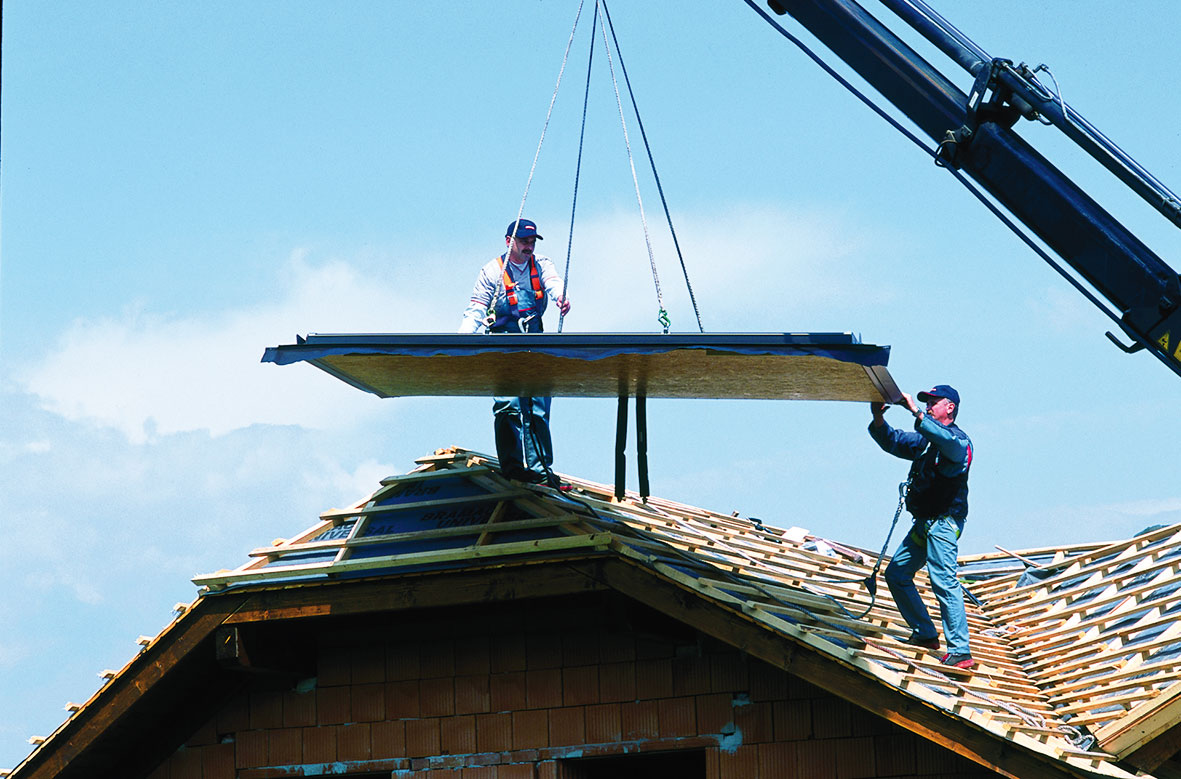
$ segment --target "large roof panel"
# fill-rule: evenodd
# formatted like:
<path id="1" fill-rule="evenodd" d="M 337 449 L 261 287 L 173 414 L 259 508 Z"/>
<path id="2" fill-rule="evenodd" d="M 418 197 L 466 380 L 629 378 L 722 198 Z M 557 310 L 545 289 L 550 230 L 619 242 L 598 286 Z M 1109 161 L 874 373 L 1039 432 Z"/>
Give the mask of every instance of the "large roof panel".
<path id="1" fill-rule="evenodd" d="M 762 399 L 873 401 L 898 401 L 901 395 L 886 368 L 890 347 L 861 343 L 850 333 L 678 334 L 609 333 L 605 334 L 542 334 L 476 335 L 436 334 L 311 334 L 293 344 L 267 348 L 262 361 L 284 364 L 306 361 L 356 387 L 383 397 L 521 395 L 593 397 L 639 396 L 657 398 Z"/>

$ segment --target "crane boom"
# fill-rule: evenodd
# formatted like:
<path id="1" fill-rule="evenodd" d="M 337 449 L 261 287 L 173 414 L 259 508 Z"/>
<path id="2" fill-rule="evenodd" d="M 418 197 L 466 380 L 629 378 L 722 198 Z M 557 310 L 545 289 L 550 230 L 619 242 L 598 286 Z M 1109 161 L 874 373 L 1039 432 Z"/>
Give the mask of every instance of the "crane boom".
<path id="1" fill-rule="evenodd" d="M 1069 135 L 1175 223 L 1181 224 L 1181 211 L 1174 196 L 1110 144 L 1064 104 L 1047 105 L 1021 86 L 1022 75 L 1005 60 L 991 59 L 959 32 L 937 24 L 942 21 L 918 0 L 882 0 L 976 76 L 970 95 L 965 93 L 854 0 L 766 0 L 774 13 L 791 15 L 937 143 L 941 162 L 964 172 L 1043 241 L 1119 311 L 1119 325 L 1134 344 L 1125 351 L 1148 350 L 1181 376 L 1181 280 L 1176 271 L 1011 128 L 1020 117 L 1034 118 L 1045 112 L 1058 125 L 1074 123 Z"/>

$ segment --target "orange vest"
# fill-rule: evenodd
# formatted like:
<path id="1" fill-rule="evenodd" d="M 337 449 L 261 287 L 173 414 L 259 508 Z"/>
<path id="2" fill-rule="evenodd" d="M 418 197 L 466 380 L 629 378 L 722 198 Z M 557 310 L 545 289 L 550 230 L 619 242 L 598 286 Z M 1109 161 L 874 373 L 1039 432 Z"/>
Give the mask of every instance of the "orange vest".
<path id="1" fill-rule="evenodd" d="M 503 282 L 509 304 L 513 306 L 517 306 L 517 297 L 515 289 L 516 285 L 511 279 L 506 264 L 504 254 L 498 258 L 500 264 L 503 276 Z M 544 294 L 536 264 L 531 256 L 529 263 L 531 281 L 536 300 L 542 299 Z"/>

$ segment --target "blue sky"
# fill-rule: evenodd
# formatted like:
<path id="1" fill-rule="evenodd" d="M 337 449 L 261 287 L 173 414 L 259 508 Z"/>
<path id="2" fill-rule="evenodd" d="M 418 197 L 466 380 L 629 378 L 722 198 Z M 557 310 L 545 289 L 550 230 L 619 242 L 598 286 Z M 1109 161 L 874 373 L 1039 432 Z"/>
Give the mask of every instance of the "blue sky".
<path id="1" fill-rule="evenodd" d="M 438 446 L 493 450 L 487 398 L 376 400 L 306 366 L 260 365 L 262 349 L 307 332 L 454 332 L 479 266 L 500 249 L 503 226 L 516 215 L 577 4 L 532 0 L 441 5 L 403 2 L 103 3 L 14 0 L 4 7 L 0 248 L 0 700 L 23 702 L 0 710 L 0 766 L 12 766 L 65 718 L 64 702 L 87 700 L 105 668 L 118 668 L 169 620 L 172 604 L 195 597 L 192 575 L 240 565 L 249 549 L 309 527 L 321 510 L 354 501 Z M 893 349 L 889 370 L 906 391 L 949 382 L 963 394 L 961 423 L 976 443 L 971 513 L 961 549 L 969 553 L 1124 538 L 1151 524 L 1181 521 L 1174 408 L 1179 379 L 1151 357 L 1121 355 L 1102 335 L 1111 324 L 928 159 L 786 43 L 741 2 L 619 3 L 611 10 L 707 331 L 852 331 Z M 878 451 L 867 436 L 864 404 L 656 401 L 649 404 L 652 491 L 662 496 L 878 549 L 906 466 Z M 1129 4 L 996 1 L 934 5 L 992 55 L 1052 67 L 1067 101 L 1175 190 L 1181 186 L 1173 35 L 1181 8 L 1169 0 Z M 561 268 L 572 244 L 569 332 L 657 331 L 655 298 L 610 81 L 598 50 L 574 239 L 568 222 L 590 20 L 588 4 L 525 208 Z M 1176 268 L 1181 260 L 1178 231 L 1046 128 L 1025 123 L 1021 131 Z M 559 471 L 610 482 L 614 401 L 558 399 L 553 426 Z M 696 329 L 650 179 L 643 196 L 674 331 Z M 969 77 L 950 64 L 945 70 L 966 91 Z"/>

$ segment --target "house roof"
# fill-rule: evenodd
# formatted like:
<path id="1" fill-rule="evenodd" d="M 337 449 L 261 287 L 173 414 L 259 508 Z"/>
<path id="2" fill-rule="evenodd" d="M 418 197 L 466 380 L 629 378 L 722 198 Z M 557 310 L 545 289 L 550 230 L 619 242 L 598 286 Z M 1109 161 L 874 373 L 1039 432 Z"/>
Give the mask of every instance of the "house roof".
<path id="1" fill-rule="evenodd" d="M 874 598 L 865 585 L 876 555 L 796 528 L 785 529 L 656 498 L 613 500 L 611 487 L 571 477 L 572 493 L 507 481 L 496 472 L 494 458 L 453 447 L 421 459 L 414 472 L 385 479 L 375 493 L 347 508 L 325 511 L 314 525 L 296 536 L 252 551 L 241 567 L 195 577 L 202 595 L 21 765 L 30 765 L 81 740 L 76 733 L 98 721 L 94 714 L 128 689 L 141 690 L 163 679 L 161 656 L 180 664 L 188 650 L 220 626 L 340 611 L 323 605 L 330 588 L 385 588 L 410 576 L 415 584 L 399 596 L 372 597 L 370 603 L 427 602 L 431 582 L 443 582 L 440 599 L 461 598 L 459 580 L 488 571 L 511 577 L 564 577 L 558 589 L 612 588 L 670 614 L 1002 773 L 1023 776 L 1133 776 L 1136 769 L 1152 772 L 1176 754 L 1181 646 L 1175 615 L 1181 604 L 1181 526 L 1156 529 L 1122 542 L 982 555 L 961 559 L 961 574 L 973 596 L 967 606 L 976 672 L 951 672 L 935 656 L 903 642 L 909 632 L 888 595 Z M 936 605 L 923 575 L 916 581 L 925 600 Z M 496 597 L 515 598 L 516 587 L 502 584 Z M 470 591 L 492 598 L 483 579 Z"/>

